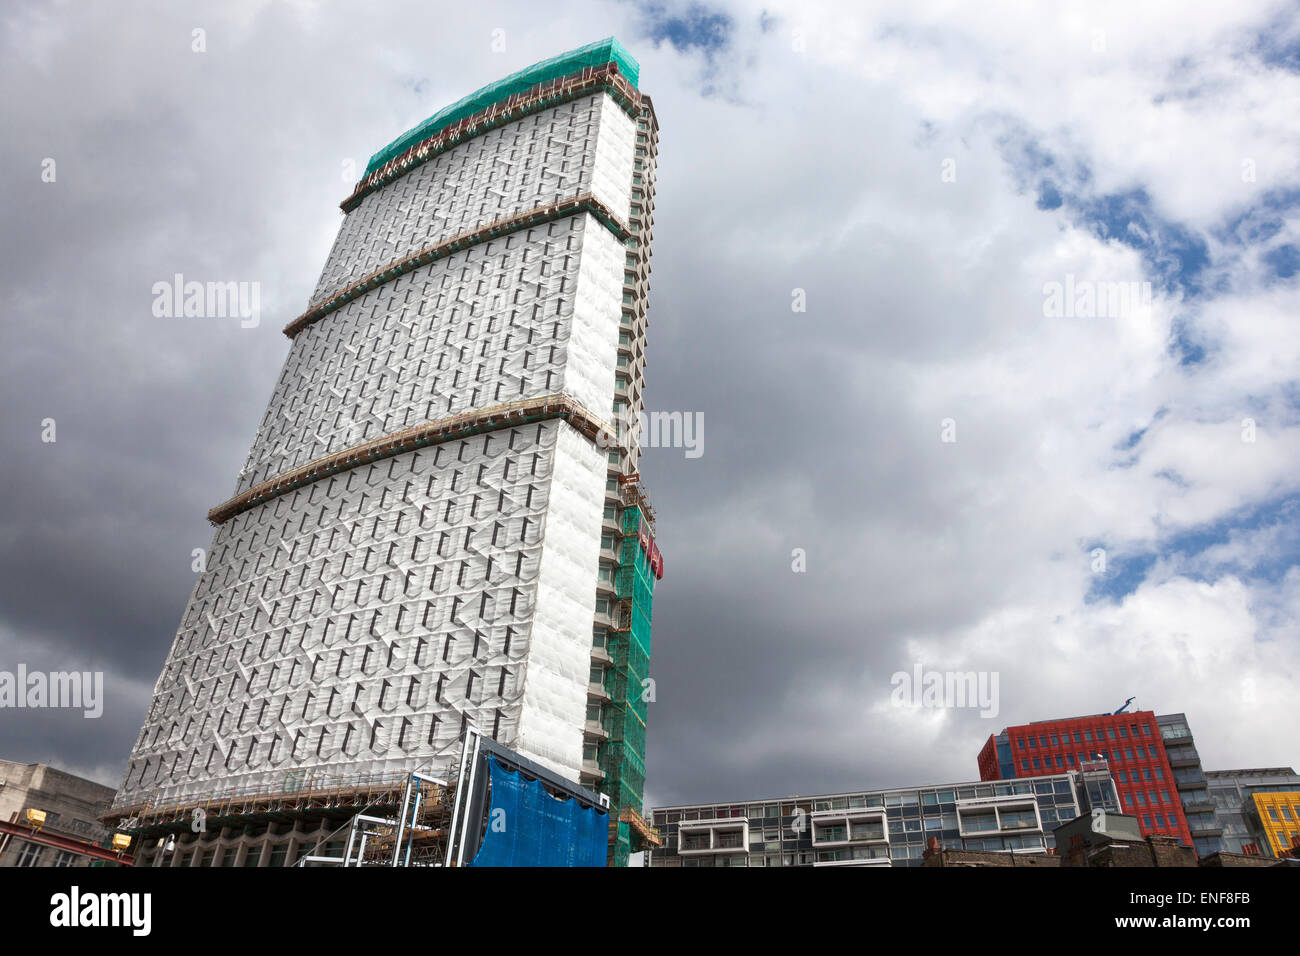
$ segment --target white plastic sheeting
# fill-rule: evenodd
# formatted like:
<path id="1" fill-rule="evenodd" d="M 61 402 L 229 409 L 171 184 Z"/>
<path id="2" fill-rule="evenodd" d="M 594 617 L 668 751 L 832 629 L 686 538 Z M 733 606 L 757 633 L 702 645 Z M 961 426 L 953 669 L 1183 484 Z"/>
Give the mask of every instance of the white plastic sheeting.
<path id="1" fill-rule="evenodd" d="M 582 764 L 582 735 L 591 662 L 591 623 L 594 616 L 596 595 L 594 584 L 598 567 L 606 466 L 604 453 L 572 428 L 564 426 L 560 431 L 548 501 L 545 536 L 531 637 L 530 662 L 525 675 L 520 737 L 513 748 L 570 779 L 577 780 Z"/>
<path id="2" fill-rule="evenodd" d="M 445 443 L 350 470 L 275 499 L 222 525 L 158 682 L 155 698 L 132 756 L 118 803 L 135 803 L 142 797 L 202 793 L 219 787 L 273 787 L 289 769 L 319 769 L 334 775 L 398 771 L 413 766 L 445 769 L 456 758 L 463 720 L 513 747 L 522 727 L 535 727 L 539 757 L 559 769 L 580 758 L 580 739 L 555 743 L 557 721 L 572 718 L 574 706 L 555 699 L 578 680 L 577 703 L 582 705 L 590 640 L 590 621 L 603 466 L 593 445 L 565 423 L 554 420 Z M 536 686 L 540 698 L 525 708 L 525 686 Z M 541 643 L 534 646 L 534 621 L 547 621 Z M 548 516 L 555 495 L 562 514 L 553 526 Z"/>
<path id="3" fill-rule="evenodd" d="M 634 124 L 608 96 L 603 93 L 568 102 L 467 140 L 369 195 L 345 218 L 311 300 L 315 302 L 401 256 L 466 230 L 548 203 L 589 192 L 601 183 L 598 195 L 622 218 L 627 214 L 626 194 L 621 205 L 608 202 L 619 193 L 606 187 L 607 173 L 593 179 L 598 160 L 603 171 L 614 157 L 597 153 L 597 133 L 619 128 L 616 121 L 602 118 L 617 115 L 626 126 Z M 629 148 L 624 193 L 631 179 Z"/>
<path id="4" fill-rule="evenodd" d="M 569 343 L 576 293 L 588 287 L 579 282 L 588 233 L 601 233 L 617 246 L 617 240 L 585 213 L 503 237 L 433 263 L 382 285 L 297 334 L 238 482 L 237 492 L 312 460 L 416 424 L 511 401 L 562 392 L 570 364 Z M 606 418 L 614 381 L 610 371 L 607 396 L 591 409 Z M 597 237 L 596 250 L 607 260 L 609 243 Z M 612 343 L 599 374 L 615 362 Z M 574 376 L 594 374 L 574 369 Z"/>
<path id="5" fill-rule="evenodd" d="M 573 779 L 579 774 L 607 469 L 606 452 L 563 422 L 552 420 L 444 443 L 351 469 L 261 504 L 220 526 L 162 672 L 115 805 L 195 798 L 234 787 L 276 788 L 304 770 L 331 777 L 451 766 L 463 727 L 470 725 Z M 236 487 L 239 492 L 297 465 L 424 421 L 522 398 L 564 392 L 608 419 L 613 399 L 626 248 L 590 215 L 582 213 L 479 245 L 386 283 L 297 334 Z M 462 229 L 555 199 L 592 191 L 621 216 L 628 211 L 635 126 L 605 94 L 532 116 L 469 142 L 372 194 L 345 220 L 318 289 L 320 296 L 387 262 Z"/>

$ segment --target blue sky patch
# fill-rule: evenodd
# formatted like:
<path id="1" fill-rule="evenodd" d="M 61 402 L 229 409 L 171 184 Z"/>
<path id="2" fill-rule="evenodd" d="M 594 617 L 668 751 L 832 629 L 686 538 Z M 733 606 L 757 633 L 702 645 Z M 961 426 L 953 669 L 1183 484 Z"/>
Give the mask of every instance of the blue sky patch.
<path id="1" fill-rule="evenodd" d="M 702 4 L 692 4 L 680 15 L 669 14 L 665 4 L 656 2 L 643 5 L 648 36 L 657 43 L 667 40 L 679 52 L 702 50 L 707 56 L 723 48 L 728 42 L 733 25 L 731 18 L 725 13 L 711 10 Z"/>
<path id="2" fill-rule="evenodd" d="M 1135 591 L 1144 581 L 1157 560 L 1180 557 L 1194 565 L 1179 568 L 1179 573 L 1195 580 L 1212 581 L 1229 572 L 1274 584 L 1278 583 L 1292 567 L 1300 565 L 1300 494 L 1291 494 L 1281 498 L 1254 503 L 1217 521 L 1174 535 L 1156 547 L 1127 554 L 1112 551 L 1102 543 L 1092 541 L 1084 546 L 1088 553 L 1098 547 L 1106 548 L 1108 555 L 1107 572 L 1097 575 L 1085 598 L 1086 603 L 1108 600 L 1117 602 Z M 1195 559 L 1211 548 L 1229 543 L 1235 536 L 1276 527 L 1282 532 L 1275 537 L 1280 547 L 1253 556 L 1247 561 L 1229 560 L 1195 566 Z"/>

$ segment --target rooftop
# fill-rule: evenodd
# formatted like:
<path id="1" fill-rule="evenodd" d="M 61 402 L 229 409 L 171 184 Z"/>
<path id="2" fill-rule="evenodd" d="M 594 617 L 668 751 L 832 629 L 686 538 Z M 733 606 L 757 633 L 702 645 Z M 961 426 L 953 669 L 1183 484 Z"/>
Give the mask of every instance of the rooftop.
<path id="1" fill-rule="evenodd" d="M 371 157 L 365 171 L 367 175 L 441 129 L 485 109 L 510 96 L 590 67 L 600 67 L 612 62 L 616 64 L 619 72 L 636 89 L 639 77 L 639 64 L 613 36 L 544 60 L 479 89 L 434 114 L 390 143 Z"/>

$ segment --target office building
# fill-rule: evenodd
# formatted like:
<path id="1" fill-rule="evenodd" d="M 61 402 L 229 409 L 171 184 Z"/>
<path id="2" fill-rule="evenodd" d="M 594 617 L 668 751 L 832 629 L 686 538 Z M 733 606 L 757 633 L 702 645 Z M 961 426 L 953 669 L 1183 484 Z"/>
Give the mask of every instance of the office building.
<path id="1" fill-rule="evenodd" d="M 1117 811 L 1118 798 L 1108 772 L 1092 769 L 1026 779 L 852 792 L 741 803 L 684 805 L 654 808 L 653 821 L 664 845 L 650 854 L 651 867 L 729 866 L 922 866 L 928 841 L 934 837 L 944 848 L 1002 854 L 1047 854 L 1055 827 L 1097 807 Z"/>
<path id="2" fill-rule="evenodd" d="M 1224 849 L 1222 841 L 1223 828 L 1216 815 L 1198 750 L 1185 714 L 1177 713 L 1157 716 L 1157 722 L 1186 822 L 1198 856 L 1205 857 Z"/>
<path id="3" fill-rule="evenodd" d="M 78 867 L 90 865 L 94 857 L 86 852 L 92 848 L 111 848 L 112 833 L 99 823 L 98 817 L 107 810 L 114 795 L 113 788 L 41 763 L 25 764 L 0 758 L 0 867 Z"/>
<path id="4" fill-rule="evenodd" d="M 1292 768 L 1258 768 L 1206 772 L 1207 783 L 1217 819 L 1223 828 L 1222 840 L 1224 851 L 1255 856 L 1280 857 L 1287 853 L 1300 833 L 1300 819 L 1297 815 L 1297 802 L 1300 798 L 1300 778 Z"/>
<path id="5" fill-rule="evenodd" d="M 650 833 L 641 819 L 651 604 L 664 565 L 654 538 L 654 515 L 638 477 L 637 413 L 641 412 L 658 131 L 652 103 L 638 88 L 639 67 L 612 38 L 534 65 L 450 105 L 378 152 L 342 208 L 346 216 L 306 310 L 285 327 L 290 351 L 231 497 L 208 513 L 217 530 L 161 674 L 112 811 L 144 834 L 156 809 L 197 806 L 220 792 L 280 793 L 337 788 L 368 792 L 415 768 L 439 774 L 455 764 L 466 729 L 474 728 L 564 777 L 610 793 L 619 820 L 613 854 L 619 863 Z M 265 865 L 333 826 L 332 819 L 221 824 L 239 865 Z"/>
<path id="6" fill-rule="evenodd" d="M 1184 845 L 1193 845 L 1156 715 L 1148 710 L 1041 721 L 1007 728 L 987 740 L 978 757 L 981 780 L 995 780 L 1031 778 L 1080 768 L 1086 762 L 1105 762 L 1118 790 L 1122 812 L 1138 818 L 1143 838 L 1151 834 L 1173 835 Z"/>

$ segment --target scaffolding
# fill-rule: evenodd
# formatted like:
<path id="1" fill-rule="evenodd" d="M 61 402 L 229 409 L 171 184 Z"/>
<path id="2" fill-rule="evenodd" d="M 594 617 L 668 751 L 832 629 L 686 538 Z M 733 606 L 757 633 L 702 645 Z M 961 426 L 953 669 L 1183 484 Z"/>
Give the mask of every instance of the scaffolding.
<path id="1" fill-rule="evenodd" d="M 617 40 L 611 37 L 533 65 L 482 88 L 443 109 L 405 133 L 372 156 L 352 196 L 342 204 L 345 213 L 355 207 L 365 195 L 460 140 L 606 86 L 617 102 L 635 119 L 640 112 L 641 98 L 637 88 L 639 64 Z"/>
<path id="2" fill-rule="evenodd" d="M 641 816 L 644 798 L 646 729 L 648 715 L 651 624 L 655 575 L 652 565 L 654 513 L 636 473 L 620 477 L 623 510 L 620 558 L 614 577 L 617 606 L 617 626 L 608 631 L 607 648 L 612 664 L 605 684 L 611 698 L 606 707 L 605 726 L 610 735 L 603 749 L 604 790 L 617 812 L 617 820 L 610 823 L 610 866 L 626 866 L 630 854 L 646 847 L 660 845 L 658 834 Z M 652 546 L 646 548 L 647 536 Z"/>
<path id="3" fill-rule="evenodd" d="M 363 774 L 335 777 L 289 772 L 280 784 L 267 787 L 228 788 L 200 796 L 163 797 L 136 804 L 114 807 L 99 819 L 124 832 L 188 829 L 196 811 L 200 811 L 206 820 L 213 823 L 260 818 L 287 820 L 296 815 L 319 815 L 356 808 L 399 807 L 409 773 Z"/>
<path id="4" fill-rule="evenodd" d="M 267 501 L 352 468 L 426 447 L 502 428 L 559 418 L 593 441 L 610 441 L 613 433 L 608 425 L 571 397 L 560 393 L 537 398 L 525 399 L 462 413 L 408 428 L 319 458 L 260 483 L 210 510 L 207 517 L 210 523 L 218 525 Z"/>
<path id="5" fill-rule="evenodd" d="M 359 867 L 366 866 L 405 867 L 446 866 L 448 839 L 456 788 L 443 779 L 414 771 L 406 777 L 401 804 L 396 814 L 381 816 L 360 812 L 331 836 L 348 829 L 348 837 L 341 857 L 311 854 L 302 858 L 296 865 L 304 867 L 325 866 Z"/>
<path id="6" fill-rule="evenodd" d="M 634 235 L 619 216 L 592 193 L 583 193 L 515 213 L 465 230 L 396 259 L 351 283 L 309 308 L 285 327 L 282 332 L 290 338 L 357 298 L 414 270 L 499 237 L 583 213 L 589 213 L 622 243 Z"/>

